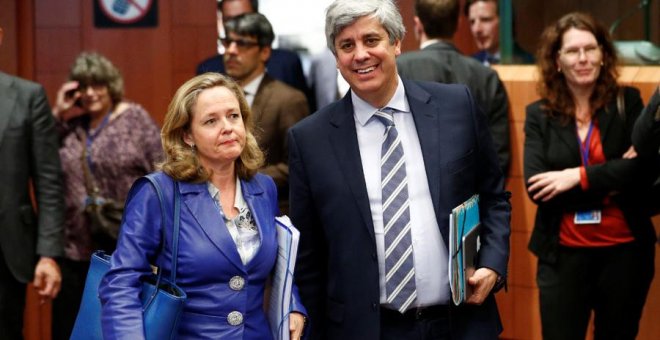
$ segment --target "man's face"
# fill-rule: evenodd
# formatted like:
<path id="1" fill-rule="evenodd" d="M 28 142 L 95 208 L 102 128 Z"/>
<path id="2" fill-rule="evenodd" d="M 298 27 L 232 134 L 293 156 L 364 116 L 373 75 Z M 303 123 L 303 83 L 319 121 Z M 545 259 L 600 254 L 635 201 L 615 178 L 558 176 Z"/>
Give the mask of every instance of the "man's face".
<path id="1" fill-rule="evenodd" d="M 238 82 L 242 87 L 260 75 L 265 71 L 265 65 L 270 55 L 271 47 L 260 47 L 257 43 L 257 38 L 253 36 L 242 36 L 232 32 L 229 32 L 227 37 L 224 41 L 225 52 L 223 57 L 226 71 L 228 75 Z"/>
<path id="2" fill-rule="evenodd" d="M 336 37 L 334 42 L 336 51 L 336 61 L 340 72 L 351 88 L 359 97 L 376 107 L 384 106 L 395 92 L 397 85 L 397 77 L 396 58 L 401 52 L 401 43 L 398 39 L 394 44 L 390 44 L 387 32 L 376 18 L 362 17 L 351 25 L 344 28 Z"/>
<path id="3" fill-rule="evenodd" d="M 470 6 L 469 11 L 469 19 L 471 31 L 478 48 L 481 50 L 486 50 L 491 53 L 496 53 L 499 49 L 499 17 L 497 11 L 497 6 L 495 2 L 489 1 L 478 1 Z"/>
<path id="4" fill-rule="evenodd" d="M 222 11 L 222 17 L 224 23 L 231 19 L 242 14 L 255 12 L 250 3 L 250 1 L 246 0 L 225 0 L 223 3 L 221 11 Z"/>

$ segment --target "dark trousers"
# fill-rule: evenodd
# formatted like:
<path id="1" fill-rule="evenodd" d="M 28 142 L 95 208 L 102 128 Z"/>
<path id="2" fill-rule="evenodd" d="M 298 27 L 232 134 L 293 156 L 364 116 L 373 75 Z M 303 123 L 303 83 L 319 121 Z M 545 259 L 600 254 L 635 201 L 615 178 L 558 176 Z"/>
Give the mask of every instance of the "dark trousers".
<path id="1" fill-rule="evenodd" d="M 16 280 L 10 271 L 5 261 L 5 256 L 0 249 L 0 339 L 5 340 L 18 340 L 23 339 L 23 318 L 25 305 L 26 291 L 26 284 L 20 282 Z"/>
<path id="2" fill-rule="evenodd" d="M 537 282 L 539 289 L 543 340 L 560 340 L 584 339 L 591 312 L 594 311 L 595 340 L 612 339 L 635 339 L 644 304 L 654 273 L 654 261 L 655 251 L 654 244 L 641 244 L 634 242 L 628 244 L 598 248 L 569 248 L 560 246 L 556 263 L 547 263 L 539 260 L 537 274 Z"/>
<path id="3" fill-rule="evenodd" d="M 380 320 L 381 334 L 381 340 L 446 340 L 450 339 L 450 328 L 448 306 L 440 307 L 435 306 L 418 314 L 414 308 L 408 311 L 404 314 L 389 309 L 381 308 L 381 316 Z"/>
<path id="4" fill-rule="evenodd" d="M 88 261 L 75 261 L 67 259 L 62 259 L 59 263 L 62 275 L 62 286 L 57 298 L 53 300 L 52 315 L 52 340 L 68 340 L 73 329 L 82 297 L 88 269 L 90 264 Z"/>

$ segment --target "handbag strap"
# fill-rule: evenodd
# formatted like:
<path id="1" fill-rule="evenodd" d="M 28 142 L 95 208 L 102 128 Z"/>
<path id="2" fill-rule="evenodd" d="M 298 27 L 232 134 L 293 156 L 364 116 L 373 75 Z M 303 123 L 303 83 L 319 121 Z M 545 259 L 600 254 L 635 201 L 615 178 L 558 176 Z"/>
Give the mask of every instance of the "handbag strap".
<path id="1" fill-rule="evenodd" d="M 176 281 L 177 266 L 178 252 L 179 233 L 180 225 L 180 194 L 178 188 L 178 182 L 173 180 L 174 184 L 173 192 L 174 196 L 174 207 L 173 228 L 172 243 L 171 247 L 172 255 L 172 260 L 170 278 L 170 282 L 175 285 Z M 161 187 L 156 178 L 155 174 L 150 174 L 145 176 L 152 184 L 156 190 L 161 207 L 161 238 L 163 241 L 161 244 L 161 254 L 163 254 L 165 250 L 165 244 L 166 234 L 165 230 L 166 212 L 164 197 Z M 160 266 L 158 267 L 157 282 L 157 287 L 159 284 L 161 279 L 162 273 Z"/>

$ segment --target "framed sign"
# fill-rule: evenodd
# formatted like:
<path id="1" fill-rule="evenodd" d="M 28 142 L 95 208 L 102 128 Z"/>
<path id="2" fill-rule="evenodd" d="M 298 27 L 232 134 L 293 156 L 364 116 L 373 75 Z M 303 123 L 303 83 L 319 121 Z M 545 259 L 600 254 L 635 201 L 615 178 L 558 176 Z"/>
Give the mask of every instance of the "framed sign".
<path id="1" fill-rule="evenodd" d="M 98 28 L 135 28 L 156 27 L 158 23 L 158 11 L 157 0 L 94 0 L 94 25 Z"/>

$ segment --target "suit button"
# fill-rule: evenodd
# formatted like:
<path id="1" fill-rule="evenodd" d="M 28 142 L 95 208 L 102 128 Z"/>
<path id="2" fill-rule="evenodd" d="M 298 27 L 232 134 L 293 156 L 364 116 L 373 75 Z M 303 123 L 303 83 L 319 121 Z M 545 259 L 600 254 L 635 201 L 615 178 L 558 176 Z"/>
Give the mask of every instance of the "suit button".
<path id="1" fill-rule="evenodd" d="M 232 312 L 228 314 L 227 319 L 228 323 L 233 326 L 237 326 L 243 323 L 243 314 L 237 311 L 232 311 Z"/>
<path id="2" fill-rule="evenodd" d="M 230 279 L 229 284 L 230 288 L 235 291 L 239 291 L 239 290 L 243 289 L 244 285 L 245 285 L 245 281 L 242 277 L 238 276 L 235 276 Z"/>
<path id="3" fill-rule="evenodd" d="M 371 255 L 373 260 L 377 260 L 377 254 L 376 253 L 372 253 Z"/>
<path id="4" fill-rule="evenodd" d="M 372 310 L 376 311 L 378 306 L 377 305 L 376 303 L 372 303 Z"/>

